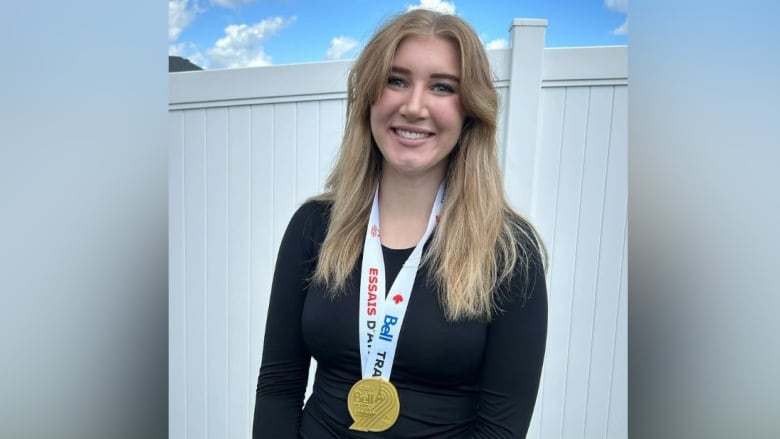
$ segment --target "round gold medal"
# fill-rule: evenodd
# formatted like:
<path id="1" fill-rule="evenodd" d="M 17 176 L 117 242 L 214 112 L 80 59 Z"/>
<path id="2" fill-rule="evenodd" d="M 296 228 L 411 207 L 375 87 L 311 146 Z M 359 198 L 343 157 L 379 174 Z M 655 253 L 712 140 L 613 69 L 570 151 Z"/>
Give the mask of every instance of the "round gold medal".
<path id="1" fill-rule="evenodd" d="M 354 422 L 350 427 L 351 430 L 370 432 L 380 432 L 389 429 L 397 420 L 400 410 L 400 403 L 398 393 L 394 385 L 386 380 L 378 378 L 369 378 L 360 380 L 352 386 L 348 395 L 348 410 Z"/>

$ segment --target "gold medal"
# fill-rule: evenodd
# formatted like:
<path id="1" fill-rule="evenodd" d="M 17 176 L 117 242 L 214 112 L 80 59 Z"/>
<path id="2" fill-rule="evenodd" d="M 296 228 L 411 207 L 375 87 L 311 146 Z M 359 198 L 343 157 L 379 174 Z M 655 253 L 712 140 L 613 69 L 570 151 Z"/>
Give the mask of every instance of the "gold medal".
<path id="1" fill-rule="evenodd" d="M 354 422 L 349 429 L 367 432 L 380 432 L 389 429 L 397 420 L 400 410 L 400 403 L 398 394 L 394 385 L 386 380 L 378 378 L 362 379 L 353 385 L 348 395 L 348 410 Z"/>

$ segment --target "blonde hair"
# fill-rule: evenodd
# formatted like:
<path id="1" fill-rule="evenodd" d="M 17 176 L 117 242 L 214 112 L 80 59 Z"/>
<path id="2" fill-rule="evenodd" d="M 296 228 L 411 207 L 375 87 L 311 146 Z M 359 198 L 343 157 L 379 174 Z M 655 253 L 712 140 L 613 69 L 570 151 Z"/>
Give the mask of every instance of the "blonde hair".
<path id="1" fill-rule="evenodd" d="M 546 260 L 545 249 L 533 226 L 510 207 L 505 197 L 496 151 L 498 100 L 486 53 L 479 38 L 468 24 L 456 16 L 425 10 L 415 10 L 397 16 L 379 29 L 354 63 L 348 78 L 347 117 L 345 133 L 336 163 L 326 183 L 326 192 L 313 199 L 332 202 L 327 234 L 321 248 L 313 280 L 325 284 L 334 296 L 341 294 L 361 252 L 375 189 L 380 180 L 382 169 L 382 156 L 372 137 L 370 123 L 370 108 L 379 98 L 386 85 L 396 48 L 405 37 L 423 35 L 434 35 L 453 41 L 460 51 L 461 73 L 459 94 L 466 118 L 459 142 L 450 154 L 445 180 L 446 192 L 441 217 L 423 261 L 427 265 L 447 320 L 490 319 L 499 307 L 499 286 L 515 275 L 522 275 L 527 286 L 531 264 L 543 266 Z"/>

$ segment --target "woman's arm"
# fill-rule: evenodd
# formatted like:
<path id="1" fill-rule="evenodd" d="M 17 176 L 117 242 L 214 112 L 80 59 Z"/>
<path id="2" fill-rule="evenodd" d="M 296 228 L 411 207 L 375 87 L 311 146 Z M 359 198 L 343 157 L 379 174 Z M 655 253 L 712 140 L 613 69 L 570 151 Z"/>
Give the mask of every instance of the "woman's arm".
<path id="1" fill-rule="evenodd" d="M 531 264 L 528 286 L 523 289 L 523 280 L 518 274 L 511 282 L 510 289 L 500 305 L 504 312 L 497 315 L 489 326 L 481 379 L 482 381 L 477 422 L 474 432 L 474 438 L 525 438 L 536 400 L 545 350 L 547 326 L 547 295 L 544 272 L 537 264 Z"/>
<path id="2" fill-rule="evenodd" d="M 306 282 L 314 268 L 317 246 L 314 238 L 322 221 L 322 212 L 315 203 L 306 203 L 292 217 L 281 243 L 275 269 L 267 318 L 262 360 L 257 386 L 253 430 L 253 438 L 297 438 L 303 401 L 309 373 L 310 355 L 304 344 L 301 329 L 301 314 L 306 294 Z"/>

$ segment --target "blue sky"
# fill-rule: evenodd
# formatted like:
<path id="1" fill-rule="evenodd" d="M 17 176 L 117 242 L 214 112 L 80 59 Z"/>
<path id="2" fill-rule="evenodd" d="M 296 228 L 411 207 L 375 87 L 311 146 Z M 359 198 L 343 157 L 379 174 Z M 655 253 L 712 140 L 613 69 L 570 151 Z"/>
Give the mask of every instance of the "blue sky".
<path id="1" fill-rule="evenodd" d="M 299 0 L 169 0 L 169 54 L 182 56 L 205 68 L 231 68 L 277 64 L 301 63 L 354 58 L 379 25 L 393 15 L 413 7 L 423 7 L 458 14 L 473 26 L 488 48 L 507 47 L 509 25 L 513 18 L 547 18 L 546 47 L 553 47 L 627 45 L 628 24 L 627 17 L 628 0 L 455 0 L 451 1 L 435 0 L 341 0 L 337 1 Z"/>

